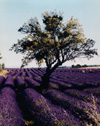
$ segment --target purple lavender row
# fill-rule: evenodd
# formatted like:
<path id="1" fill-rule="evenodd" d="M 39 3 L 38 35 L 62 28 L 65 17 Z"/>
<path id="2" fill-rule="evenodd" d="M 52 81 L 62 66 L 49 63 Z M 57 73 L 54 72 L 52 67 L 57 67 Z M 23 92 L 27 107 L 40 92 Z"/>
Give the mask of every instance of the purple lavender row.
<path id="1" fill-rule="evenodd" d="M 60 77 L 65 77 L 67 75 L 70 79 L 71 77 L 71 79 L 75 77 L 75 76 L 82 77 L 82 75 L 86 77 L 88 76 L 89 78 L 93 78 L 90 76 L 91 74 L 92 73 L 88 74 L 90 73 L 86 73 L 86 70 L 82 70 L 82 74 L 81 72 L 75 73 L 77 72 L 74 72 L 66 74 L 62 68 L 63 73 L 61 74 L 64 75 Z M 94 73 L 96 74 L 92 74 L 93 77 L 94 75 L 96 79 L 95 80 L 98 78 L 99 79 L 99 74 L 98 74 Z M 55 76 L 61 75 L 60 72 L 56 72 L 53 74 L 57 75 Z M 96 76 L 98 75 L 98 77 Z M 71 72 L 71 69 L 70 70 Z M 85 72 L 85 73 L 84 74 L 84 72 Z M 57 74 L 55 74 L 55 73 L 56 73 Z"/>
<path id="2" fill-rule="evenodd" d="M 71 96 L 75 97 L 86 102 L 90 102 L 93 103 L 93 96 L 91 94 L 87 93 L 84 92 L 76 89 L 67 89 L 69 90 L 65 90 L 64 93 Z M 94 96 L 95 100 L 96 100 L 96 104 L 99 104 L 100 106 L 100 97 L 96 96 Z"/>
<path id="3" fill-rule="evenodd" d="M 72 86 L 72 85 L 68 80 L 68 79 L 56 77 L 54 76 L 50 78 L 50 81 L 53 82 L 61 84 L 62 82 L 62 84 L 66 84 L 67 87 L 67 85 Z"/>
<path id="4" fill-rule="evenodd" d="M 15 76 L 17 72 L 15 69 L 14 71 L 13 71 L 8 75 L 12 76 Z"/>
<path id="5" fill-rule="evenodd" d="M 77 76 L 77 79 L 68 79 L 70 78 L 66 79 L 62 79 L 63 82 L 72 84 L 74 87 L 74 85 L 78 86 L 76 85 L 81 86 L 87 87 L 88 85 L 88 87 L 91 86 L 99 86 L 100 84 L 100 80 L 95 80 L 91 79 L 91 82 L 88 77 L 87 81 L 85 78 L 78 78 Z M 61 79 L 57 79 L 60 81 L 61 81 Z M 73 78 L 73 77 L 72 76 L 72 78 Z"/>
<path id="6" fill-rule="evenodd" d="M 2 85 L 5 80 L 5 77 L 1 76 L 0 77 L 0 87 Z"/>
<path id="7" fill-rule="evenodd" d="M 82 90 L 87 93 L 88 93 L 99 96 L 100 98 L 100 87 L 96 88 L 89 88 Z"/>
<path id="8" fill-rule="evenodd" d="M 6 80 L 4 84 L 4 87 L 10 87 L 14 89 L 16 88 L 21 89 L 22 88 L 26 88 L 28 85 L 23 79 L 21 76 L 19 76 L 15 79 L 14 80 L 13 76 L 9 75 Z"/>
<path id="9" fill-rule="evenodd" d="M 30 113 L 34 116 L 35 124 L 35 125 L 44 126 L 76 126 L 74 125 L 81 126 L 85 126 L 81 121 L 72 115 L 70 111 L 66 111 L 62 108 L 59 106 L 54 105 L 52 104 L 45 98 L 40 94 L 33 89 L 32 88 L 28 88 L 26 89 L 22 92 L 22 96 L 24 104 L 28 107 L 26 108 L 29 109 Z"/>
<path id="10" fill-rule="evenodd" d="M 69 83 L 72 84 L 73 86 L 79 86 L 79 87 L 83 87 L 84 86 L 84 87 L 87 87 L 88 86 L 89 87 L 89 86 L 99 86 L 100 85 L 100 79 L 93 80 L 94 77 L 92 76 L 92 79 L 90 79 L 89 77 L 87 79 L 86 78 L 84 78 L 84 76 L 81 75 L 82 77 L 80 78 L 75 75 L 74 75 L 74 77 L 70 76 L 72 78 L 70 79 L 67 77 L 67 78 L 58 78 L 59 79 L 55 78 L 54 77 L 52 78 L 53 81 L 59 81 L 59 82 L 61 81 L 65 83 Z M 74 78 L 76 78 L 74 79 Z M 83 77 L 83 78 L 82 77 Z M 54 80 L 55 79 L 55 80 Z M 91 80 L 91 81 L 90 81 Z"/>
<path id="11" fill-rule="evenodd" d="M 67 75 L 63 73 L 61 74 L 56 74 L 55 76 L 59 75 L 61 79 L 65 79 L 63 78 L 68 77 L 66 78 L 72 80 L 76 80 L 83 79 L 83 81 L 85 77 L 85 81 L 87 79 L 89 81 L 91 79 L 96 81 L 98 79 L 99 82 L 99 76 L 98 76 L 94 74 L 93 73 L 91 77 L 90 74 L 84 73 L 86 74 L 82 73 L 77 73 L 79 74 L 75 73 L 70 74 L 68 73 Z M 93 78 L 94 76 L 94 80 Z M 92 78 L 92 76 L 93 76 L 93 77 Z"/>
<path id="12" fill-rule="evenodd" d="M 31 70 L 30 73 L 31 73 L 33 77 L 37 77 L 37 74 L 35 73 Z"/>
<path id="13" fill-rule="evenodd" d="M 21 110 L 19 108 L 18 104 L 16 100 L 16 94 L 13 89 L 12 89 L 9 87 L 4 87 L 0 92 L 0 126 L 25 126 L 22 115 L 21 114 Z"/>
<path id="14" fill-rule="evenodd" d="M 6 80 L 4 85 L 7 86 L 8 85 L 13 87 L 14 89 L 15 87 L 20 89 L 21 88 L 26 88 L 26 87 L 31 85 L 32 87 L 39 86 L 40 86 L 39 82 L 36 81 L 30 78 L 25 76 L 21 77 L 22 76 L 16 76 L 15 80 L 14 77 L 10 75 L 9 75 Z"/>
<path id="15" fill-rule="evenodd" d="M 67 89 L 67 87 L 78 86 L 83 86 L 83 85 L 82 81 L 80 84 L 80 82 L 76 82 L 71 80 L 71 82 L 68 78 L 67 80 L 65 79 L 61 79 L 57 78 L 59 79 L 53 77 L 53 78 L 50 79 L 51 82 L 54 82 L 61 85 L 62 84 L 63 86 L 64 84 Z"/>
<path id="16" fill-rule="evenodd" d="M 16 87 L 20 89 L 21 88 L 26 88 L 28 85 L 25 81 L 21 76 L 18 76 L 16 79 Z"/>
<path id="17" fill-rule="evenodd" d="M 63 79 L 62 81 L 58 79 L 59 80 L 51 79 L 50 78 L 50 82 L 58 85 L 59 87 L 59 89 L 64 90 L 69 88 L 72 87 L 72 84 L 63 82 Z"/>
<path id="18" fill-rule="evenodd" d="M 15 78 L 19 76 L 21 76 L 21 72 L 18 71 L 14 76 L 15 76 Z"/>
<path id="19" fill-rule="evenodd" d="M 91 106 L 92 108 L 93 106 L 91 103 L 87 103 L 81 100 L 78 100 L 78 99 L 67 95 L 59 91 L 52 89 L 50 90 L 48 90 L 48 91 L 44 93 L 44 96 L 53 102 L 54 104 L 59 105 L 65 109 L 69 109 L 72 113 L 83 121 L 90 121 L 90 122 L 94 120 L 91 118 L 91 121 L 88 114 L 87 113 L 86 109 L 87 107 L 89 111 Z M 100 114 L 100 106 L 96 106 L 98 107 L 98 111 Z"/>
<path id="20" fill-rule="evenodd" d="M 14 81 L 13 76 L 9 75 L 6 80 L 4 84 L 4 86 L 13 86 L 11 87 L 15 88 L 15 79 Z"/>
<path id="21" fill-rule="evenodd" d="M 35 80 L 28 77 L 26 77 L 25 80 L 30 87 L 36 87 L 40 86 L 40 83 L 36 81 Z"/>
<path id="22" fill-rule="evenodd" d="M 44 74 L 42 73 L 37 69 L 35 70 L 36 69 L 31 69 L 30 73 L 31 72 L 34 76 L 42 76 Z"/>
<path id="23" fill-rule="evenodd" d="M 58 84 L 50 82 L 49 83 L 49 89 L 54 89 L 61 90 L 59 89 L 60 87 L 58 85 Z"/>
<path id="24" fill-rule="evenodd" d="M 36 69 L 35 71 L 35 68 L 33 72 L 38 76 L 42 76 L 43 74 L 44 73 L 40 71 L 40 68 Z"/>
<path id="25" fill-rule="evenodd" d="M 27 83 L 29 87 L 33 87 L 34 88 L 40 86 L 40 85 L 42 81 L 39 77 L 33 77 L 33 79 L 32 79 L 28 77 L 26 77 L 25 80 Z M 59 88 L 58 84 L 50 82 L 49 84 L 49 88 L 59 89 L 60 87 Z"/>
<path id="26" fill-rule="evenodd" d="M 31 78 L 33 77 L 31 73 L 27 71 L 26 70 L 26 75 Z"/>
<path id="27" fill-rule="evenodd" d="M 27 76 L 26 72 L 23 71 L 20 76 L 25 78 Z"/>

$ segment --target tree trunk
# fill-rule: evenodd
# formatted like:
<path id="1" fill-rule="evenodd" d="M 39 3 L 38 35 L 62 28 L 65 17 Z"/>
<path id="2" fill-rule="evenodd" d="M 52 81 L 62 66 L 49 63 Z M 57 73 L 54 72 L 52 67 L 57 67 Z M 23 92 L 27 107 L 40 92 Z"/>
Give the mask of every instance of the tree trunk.
<path id="1" fill-rule="evenodd" d="M 42 78 L 42 82 L 40 86 L 39 92 L 42 93 L 44 91 L 42 90 L 47 90 L 49 88 L 50 76 L 59 65 L 61 65 L 61 63 L 58 63 L 54 65 L 55 66 L 50 69 L 50 67 L 47 67 L 46 72 L 43 76 Z"/>
<path id="2" fill-rule="evenodd" d="M 50 78 L 51 73 L 47 72 L 49 73 L 45 73 L 42 78 L 41 88 L 44 89 L 48 89 L 49 88 L 49 84 Z"/>

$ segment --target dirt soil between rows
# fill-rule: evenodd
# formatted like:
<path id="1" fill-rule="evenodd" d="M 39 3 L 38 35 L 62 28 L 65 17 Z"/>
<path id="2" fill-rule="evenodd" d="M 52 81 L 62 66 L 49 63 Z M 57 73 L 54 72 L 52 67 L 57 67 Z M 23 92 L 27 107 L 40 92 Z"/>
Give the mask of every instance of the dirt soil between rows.
<path id="1" fill-rule="evenodd" d="M 4 76 L 6 79 L 8 71 L 6 70 L 1 70 L 0 72 L 0 76 Z"/>

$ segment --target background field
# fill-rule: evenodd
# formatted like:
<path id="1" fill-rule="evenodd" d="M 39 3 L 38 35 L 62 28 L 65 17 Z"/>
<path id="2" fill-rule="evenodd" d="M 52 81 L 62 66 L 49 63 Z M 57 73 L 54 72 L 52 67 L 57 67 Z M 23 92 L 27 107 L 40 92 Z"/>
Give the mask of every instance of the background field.
<path id="1" fill-rule="evenodd" d="M 53 74 L 50 77 L 49 89 L 45 91 L 41 94 L 38 91 L 38 87 L 40 86 L 41 82 L 41 78 L 45 72 L 45 68 L 24 68 L 26 69 L 7 68 L 6 71 L 8 71 L 7 75 L 6 77 L 0 76 L 0 125 L 2 125 L 7 126 L 5 125 L 14 126 L 67 126 L 90 126 L 88 125 L 95 126 L 95 125 L 99 126 L 100 112 L 100 68 L 95 69 L 87 68 L 89 69 L 65 68 L 57 68 Z"/>

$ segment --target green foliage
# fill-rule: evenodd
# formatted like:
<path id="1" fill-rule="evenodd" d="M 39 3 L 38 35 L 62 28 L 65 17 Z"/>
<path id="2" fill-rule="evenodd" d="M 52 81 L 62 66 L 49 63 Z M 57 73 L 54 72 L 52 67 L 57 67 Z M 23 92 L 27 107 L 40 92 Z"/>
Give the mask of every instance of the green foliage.
<path id="1" fill-rule="evenodd" d="M 79 68 L 83 67 L 87 67 L 89 66 L 85 64 L 83 65 L 78 64 L 76 65 L 72 65 L 72 68 Z"/>
<path id="2" fill-rule="evenodd" d="M 55 11 L 51 12 L 45 12 L 42 14 L 42 18 L 44 25 L 44 30 L 39 23 L 37 18 L 32 18 L 27 22 L 29 23 L 24 23 L 24 24 L 18 31 L 27 35 L 22 39 L 17 41 L 19 42 L 15 44 L 11 47 L 11 50 L 13 50 L 17 53 L 20 53 L 25 54 L 25 57 L 23 57 L 22 62 L 22 67 L 26 65 L 34 59 L 38 62 L 39 65 L 45 61 L 46 64 L 48 69 L 52 68 L 53 67 L 52 71 L 58 67 L 60 65 L 69 60 L 73 60 L 78 57 L 82 57 L 91 58 L 96 54 L 97 56 L 97 52 L 96 49 L 91 48 L 94 46 L 95 42 L 95 41 L 91 39 L 87 39 L 84 35 L 82 27 L 78 21 L 72 17 L 71 18 L 68 22 L 63 23 L 63 17 L 61 13 L 58 13 Z"/>
<path id="3" fill-rule="evenodd" d="M 0 54 L 0 60 L 2 57 L 0 52 Z"/>
<path id="4" fill-rule="evenodd" d="M 5 64 L 3 62 L 2 64 L 2 69 L 6 68 L 5 67 Z"/>
<path id="5" fill-rule="evenodd" d="M 2 69 L 2 65 L 0 63 L 0 71 Z"/>

